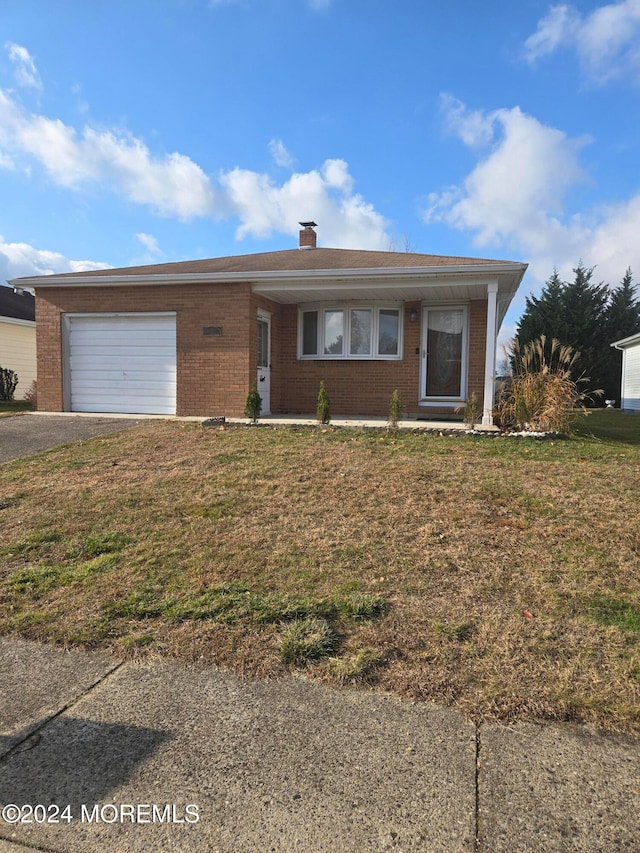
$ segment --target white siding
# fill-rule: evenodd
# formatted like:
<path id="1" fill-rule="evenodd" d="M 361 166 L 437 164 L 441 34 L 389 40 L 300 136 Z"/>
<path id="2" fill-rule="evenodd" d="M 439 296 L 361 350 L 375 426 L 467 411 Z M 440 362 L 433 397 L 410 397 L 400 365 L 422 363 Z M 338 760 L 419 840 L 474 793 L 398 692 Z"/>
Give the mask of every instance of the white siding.
<path id="1" fill-rule="evenodd" d="M 111 315 L 68 315 L 68 377 L 71 411 L 84 412 L 175 415 L 176 409 L 176 314 L 163 314 Z"/>
<path id="2" fill-rule="evenodd" d="M 640 411 L 640 340 L 638 343 L 623 348 L 622 380 L 622 399 L 621 408 L 636 411 Z"/>
<path id="3" fill-rule="evenodd" d="M 35 322 L 5 318 L 0 318 L 0 367 L 12 370 L 18 374 L 18 383 L 15 394 L 15 399 L 23 399 L 31 384 L 36 378 L 36 341 Z"/>

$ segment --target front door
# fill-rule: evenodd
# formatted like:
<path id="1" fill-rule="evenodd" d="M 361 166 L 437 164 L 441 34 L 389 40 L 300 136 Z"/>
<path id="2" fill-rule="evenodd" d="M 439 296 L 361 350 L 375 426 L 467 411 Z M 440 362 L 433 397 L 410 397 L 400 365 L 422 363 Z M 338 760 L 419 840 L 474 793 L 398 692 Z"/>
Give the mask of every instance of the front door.
<path id="1" fill-rule="evenodd" d="M 423 358 L 421 399 L 433 398 L 446 401 L 463 399 L 466 392 L 466 311 L 464 307 L 425 308 L 423 319 Z"/>
<path id="2" fill-rule="evenodd" d="M 258 316 L 257 325 L 257 389 L 262 401 L 261 412 L 262 415 L 267 415 L 271 413 L 270 396 L 270 317 L 267 313 L 260 312 Z"/>

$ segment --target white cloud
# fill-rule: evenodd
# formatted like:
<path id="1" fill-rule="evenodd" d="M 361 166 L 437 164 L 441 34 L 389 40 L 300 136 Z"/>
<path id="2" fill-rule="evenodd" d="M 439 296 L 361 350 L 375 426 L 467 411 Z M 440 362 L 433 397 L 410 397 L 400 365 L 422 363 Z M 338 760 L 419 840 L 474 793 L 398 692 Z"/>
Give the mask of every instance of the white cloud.
<path id="1" fill-rule="evenodd" d="M 571 140 L 561 131 L 544 125 L 518 108 L 497 110 L 486 114 L 469 111 L 457 100 L 454 105 L 454 125 L 460 138 L 470 147 L 478 137 L 477 129 L 481 125 L 483 139 L 493 142 L 493 147 L 465 179 L 461 187 L 451 188 L 429 197 L 429 209 L 426 213 L 427 220 L 441 220 L 462 229 L 475 231 L 477 245 L 509 243 L 515 234 L 528 234 L 530 241 L 535 242 L 540 231 L 546 233 L 550 225 L 550 216 L 561 214 L 566 192 L 586 177 L 578 163 L 578 152 L 587 140 Z"/>
<path id="2" fill-rule="evenodd" d="M 4 92 L 0 91 L 0 145 L 15 157 L 27 155 L 38 161 L 57 184 L 68 187 L 77 187 L 91 183 L 110 187 L 133 202 L 148 205 L 162 215 L 173 215 L 184 220 L 211 213 L 214 202 L 214 192 L 209 179 L 200 168 L 186 156 L 175 153 L 160 157 L 154 156 L 142 142 L 131 135 L 108 130 L 99 131 L 87 126 L 79 133 L 59 120 L 28 113 Z"/>
<path id="3" fill-rule="evenodd" d="M 490 121 L 493 127 L 492 146 L 479 155 L 477 164 L 460 184 L 430 195 L 424 217 L 426 222 L 442 222 L 473 235 L 476 245 L 510 254 L 530 262 L 531 278 L 544 281 L 556 265 L 562 275 L 570 275 L 572 267 L 582 258 L 586 264 L 597 264 L 598 277 L 616 283 L 629 265 L 640 273 L 640 192 L 617 204 L 573 214 L 568 209 L 572 190 L 588 179 L 579 162 L 580 151 L 587 139 L 572 139 L 559 130 L 545 125 L 516 108 L 495 111 L 482 116 L 483 121 Z M 470 145 L 474 135 L 464 125 L 465 107 L 457 103 L 455 120 L 460 124 L 458 135 Z M 478 115 L 468 112 L 472 128 L 477 126 Z"/>
<path id="4" fill-rule="evenodd" d="M 545 17 L 540 20 L 536 32 L 525 41 L 524 50 L 525 59 L 532 64 L 542 57 L 551 54 L 564 43 L 574 40 L 580 26 L 580 17 L 574 8 L 566 5 L 559 5 L 551 8 Z"/>
<path id="5" fill-rule="evenodd" d="M 274 139 L 269 142 L 269 149 L 274 162 L 279 166 L 289 168 L 293 165 L 294 159 L 287 149 L 281 139 Z"/>
<path id="6" fill-rule="evenodd" d="M 241 168 L 221 172 L 215 184 L 199 165 L 182 153 L 155 156 L 141 140 L 126 132 L 86 126 L 79 131 L 57 119 L 28 112 L 7 93 L 0 90 L 0 166 L 29 169 L 35 160 L 55 184 L 77 191 L 98 188 L 113 191 L 132 203 L 147 206 L 160 215 L 176 217 L 184 221 L 197 217 L 211 217 L 219 219 L 239 219 L 238 240 L 250 234 L 263 238 L 273 233 L 296 234 L 299 219 L 316 219 L 322 226 L 322 241 L 327 245 L 385 249 L 389 242 L 384 218 L 353 189 L 354 182 L 346 162 L 330 158 L 318 169 L 292 175 L 279 185 L 267 175 Z M 273 155 L 290 163 L 290 156 L 281 140 L 273 140 L 270 145 Z"/>
<path id="7" fill-rule="evenodd" d="M 524 43 L 524 58 L 532 64 L 560 49 L 572 49 L 576 51 L 585 72 L 594 81 L 603 82 L 627 72 L 640 81 L 640 52 L 638 45 L 640 34 L 640 0 L 623 0 L 594 9 L 590 14 L 583 16 L 572 6 L 565 4 L 551 7 L 547 15 L 540 20 L 536 31 Z"/>
<path id="8" fill-rule="evenodd" d="M 40 92 L 42 89 L 42 83 L 34 62 L 31 56 L 26 48 L 17 44 L 10 42 L 6 42 L 5 47 L 11 60 L 15 66 L 14 75 L 19 85 L 29 88 L 34 88 Z"/>
<path id="9" fill-rule="evenodd" d="M 267 175 L 237 168 L 222 175 L 220 180 L 241 223 L 236 234 L 238 240 L 250 234 L 256 237 L 267 237 L 274 232 L 297 234 L 297 222 L 302 219 L 313 219 L 320 224 L 321 243 L 335 247 L 353 247 L 379 249 L 386 248 L 389 242 L 384 218 L 359 195 L 352 193 L 353 180 L 349 174 L 347 164 L 341 160 L 327 160 L 319 170 L 293 174 L 284 184 L 278 185 Z"/>
<path id="10" fill-rule="evenodd" d="M 495 114 L 469 110 L 462 102 L 447 93 L 440 95 L 440 105 L 444 116 L 445 126 L 449 132 L 459 136 L 466 145 L 470 147 L 489 143 L 493 139 Z"/>
<path id="11" fill-rule="evenodd" d="M 142 232 L 140 232 L 135 235 L 139 242 L 153 255 L 163 255 L 162 251 L 160 248 L 156 238 L 149 234 Z"/>
<path id="12" fill-rule="evenodd" d="M 0 282 L 17 277 L 30 276 L 111 268 L 109 264 L 91 261 L 82 261 L 72 260 L 59 253 L 35 248 L 27 243 L 5 243 L 0 236 Z"/>

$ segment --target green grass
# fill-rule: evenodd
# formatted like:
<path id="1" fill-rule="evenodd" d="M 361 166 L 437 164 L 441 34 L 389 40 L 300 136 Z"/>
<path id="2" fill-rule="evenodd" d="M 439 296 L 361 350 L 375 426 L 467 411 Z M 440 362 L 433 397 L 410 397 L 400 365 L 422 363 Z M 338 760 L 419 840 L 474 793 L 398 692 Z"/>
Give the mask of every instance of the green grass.
<path id="1" fill-rule="evenodd" d="M 588 611 L 591 618 L 600 623 L 618 628 L 622 631 L 636 634 L 640 640 L 640 598 L 635 603 L 615 595 L 601 595 L 588 602 Z"/>
<path id="2" fill-rule="evenodd" d="M 27 401 L 21 400 L 16 400 L 12 401 L 0 401 L 0 418 L 24 413 L 33 410 L 33 405 Z"/>
<path id="3" fill-rule="evenodd" d="M 306 618 L 304 619 L 297 619 L 284 627 L 281 636 L 279 646 L 280 657 L 284 663 L 297 667 L 303 667 L 329 656 L 338 646 L 338 637 L 331 625 L 324 620 L 316 618 Z"/>
<path id="4" fill-rule="evenodd" d="M 615 409 L 592 409 L 587 416 L 578 416 L 575 423 L 575 431 L 578 436 L 587 437 L 609 442 L 640 445 L 640 415 L 630 415 Z"/>
<path id="5" fill-rule="evenodd" d="M 639 557 L 640 418 L 600 410 L 578 420 L 578 434 L 566 440 L 536 440 L 417 432 L 302 428 L 205 430 L 194 424 L 156 422 L 0 465 L 0 633 L 106 650 L 122 656 L 161 655 L 214 663 L 247 675 L 274 677 L 302 666 L 309 677 L 456 705 L 474 719 L 571 719 L 619 730 L 640 731 Z"/>

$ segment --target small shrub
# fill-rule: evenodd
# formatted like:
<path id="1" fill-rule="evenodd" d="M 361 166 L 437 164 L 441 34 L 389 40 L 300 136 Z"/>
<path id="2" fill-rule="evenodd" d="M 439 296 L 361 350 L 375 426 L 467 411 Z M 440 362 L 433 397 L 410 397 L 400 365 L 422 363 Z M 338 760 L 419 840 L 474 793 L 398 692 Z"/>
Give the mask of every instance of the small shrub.
<path id="1" fill-rule="evenodd" d="M 18 374 L 9 369 L 0 367 L 0 400 L 9 402 L 13 400 L 17 384 L 18 384 Z"/>
<path id="2" fill-rule="evenodd" d="M 330 402 L 325 388 L 324 381 L 321 380 L 317 402 L 316 417 L 319 423 L 324 424 L 328 424 L 330 421 Z"/>
<path id="3" fill-rule="evenodd" d="M 31 404 L 34 409 L 38 408 L 37 407 L 37 384 L 36 380 L 33 380 L 27 391 L 24 396 L 24 398 L 27 402 Z"/>
<path id="4" fill-rule="evenodd" d="M 505 384 L 496 405 L 496 419 L 501 428 L 543 432 L 568 433 L 576 410 L 587 412 L 586 403 L 591 397 L 604 393 L 600 390 L 588 392 L 580 389 L 590 380 L 583 375 L 574 380 L 573 376 L 580 353 L 553 338 L 549 348 L 544 335 L 521 348 L 517 342 L 513 344 L 511 356 L 513 367 L 513 376 Z"/>
<path id="5" fill-rule="evenodd" d="M 313 618 L 297 619 L 287 625 L 282 632 L 280 643 L 280 658 L 286 664 L 303 667 L 331 654 L 337 646 L 337 637 L 333 629 L 325 620 Z"/>
<path id="6" fill-rule="evenodd" d="M 388 424 L 390 429 L 398 429 L 398 423 L 402 415 L 402 401 L 400 393 L 398 389 L 395 389 L 390 400 L 388 416 Z"/>
<path id="7" fill-rule="evenodd" d="M 471 430 L 475 429 L 476 424 L 482 419 L 482 407 L 478 400 L 475 392 L 473 392 L 463 407 L 456 410 L 457 411 L 462 411 L 464 424 Z"/>
<path id="8" fill-rule="evenodd" d="M 254 382 L 252 385 L 247 397 L 244 413 L 246 417 L 250 418 L 253 423 L 256 423 L 260 415 L 262 406 L 262 399 L 257 390 L 257 382 Z"/>

